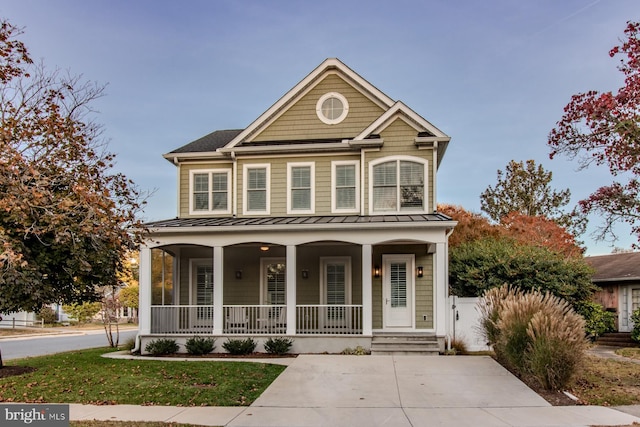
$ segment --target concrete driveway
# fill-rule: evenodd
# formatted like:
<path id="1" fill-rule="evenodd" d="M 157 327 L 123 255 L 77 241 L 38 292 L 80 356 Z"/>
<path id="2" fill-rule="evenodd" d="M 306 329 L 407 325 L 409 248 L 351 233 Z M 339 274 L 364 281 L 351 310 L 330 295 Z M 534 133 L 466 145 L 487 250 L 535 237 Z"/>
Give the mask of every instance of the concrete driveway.
<path id="1" fill-rule="evenodd" d="M 233 426 L 418 426 L 577 426 L 626 424 L 639 419 L 608 408 L 596 407 L 553 407 L 489 357 L 359 356 L 300 355 L 251 406 L 226 425 Z"/>

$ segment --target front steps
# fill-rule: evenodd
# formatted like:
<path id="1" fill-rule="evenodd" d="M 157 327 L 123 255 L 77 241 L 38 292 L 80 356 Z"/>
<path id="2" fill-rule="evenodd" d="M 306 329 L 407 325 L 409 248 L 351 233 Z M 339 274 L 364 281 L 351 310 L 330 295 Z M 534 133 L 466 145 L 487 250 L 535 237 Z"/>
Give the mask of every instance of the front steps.
<path id="1" fill-rule="evenodd" d="M 615 332 L 611 333 L 606 333 L 596 339 L 596 344 L 605 346 L 626 347 L 637 347 L 640 345 L 632 340 L 630 333 L 620 332 Z"/>
<path id="2" fill-rule="evenodd" d="M 439 354 L 439 347 L 437 338 L 433 335 L 410 333 L 374 333 L 371 345 L 371 355 L 421 355 L 430 356 Z"/>

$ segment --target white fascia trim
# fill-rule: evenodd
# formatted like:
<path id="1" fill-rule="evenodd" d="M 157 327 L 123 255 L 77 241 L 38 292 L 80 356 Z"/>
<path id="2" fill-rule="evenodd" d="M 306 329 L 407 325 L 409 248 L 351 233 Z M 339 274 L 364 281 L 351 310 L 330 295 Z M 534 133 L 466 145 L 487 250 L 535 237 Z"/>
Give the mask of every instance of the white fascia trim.
<path id="1" fill-rule="evenodd" d="M 315 162 L 291 162 L 287 164 L 287 215 L 306 214 L 315 214 Z M 292 167 L 310 167 L 310 205 L 308 209 L 293 209 L 291 196 L 292 192 Z"/>
<path id="2" fill-rule="evenodd" d="M 196 159 L 207 160 L 212 160 L 225 158 L 226 156 L 219 152 L 215 151 L 213 152 L 204 152 L 182 153 L 168 153 L 163 155 L 163 158 L 173 163 L 177 161 L 184 160 Z"/>
<path id="3" fill-rule="evenodd" d="M 382 102 L 388 108 L 392 106 L 394 101 L 360 76 L 342 62 L 336 58 L 328 58 L 317 67 L 301 81 L 289 91 L 238 135 L 232 141 L 226 145 L 226 148 L 233 148 L 266 122 L 281 109 L 299 96 L 301 92 L 310 90 L 309 86 L 322 75 L 329 70 L 336 69 L 351 79 L 360 86 Z"/>
<path id="4" fill-rule="evenodd" d="M 372 134 L 378 134 L 392 122 L 398 116 L 402 117 L 401 114 L 409 118 L 422 128 L 432 133 L 438 137 L 443 137 L 448 138 L 448 136 L 428 121 L 400 101 L 397 101 L 391 108 L 384 113 L 355 138 L 353 140 L 362 140 Z"/>
<path id="5" fill-rule="evenodd" d="M 286 153 L 286 152 L 297 153 L 302 152 L 307 153 L 313 151 L 326 151 L 349 150 L 354 150 L 347 141 L 334 143 L 318 144 L 298 144 L 297 146 L 293 140 L 292 144 L 272 146 L 254 146 L 230 148 L 224 148 L 220 149 L 220 153 L 228 154 L 234 151 L 236 155 L 249 154 Z"/>
<path id="6" fill-rule="evenodd" d="M 450 229 L 455 227 L 458 221 L 433 221 L 435 222 L 420 223 L 420 227 L 416 227 L 416 223 L 392 223 L 378 222 L 374 223 L 358 224 L 354 227 L 354 223 L 320 224 L 306 224 L 303 229 L 297 231 L 310 230 L 335 231 L 351 230 L 353 231 L 364 230 L 390 230 L 405 229 L 414 230 L 426 228 L 429 229 Z M 149 233 L 154 234 L 204 234 L 212 232 L 212 227 L 200 226 L 196 227 L 172 227 L 148 228 Z M 290 224 L 283 224 L 281 225 L 273 225 L 255 226 L 256 232 L 283 231 L 295 231 Z M 255 229 L 244 226 L 220 226 L 215 228 L 215 233 L 226 233 L 245 232 Z"/>

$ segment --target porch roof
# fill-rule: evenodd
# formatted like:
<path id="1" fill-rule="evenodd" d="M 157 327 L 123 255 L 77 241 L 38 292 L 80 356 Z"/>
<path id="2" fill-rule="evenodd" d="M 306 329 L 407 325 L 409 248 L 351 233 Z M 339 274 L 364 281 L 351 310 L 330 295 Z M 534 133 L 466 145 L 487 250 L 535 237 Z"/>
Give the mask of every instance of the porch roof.
<path id="1" fill-rule="evenodd" d="M 453 218 L 438 212 L 429 214 L 384 215 L 364 216 L 353 215 L 335 216 L 298 216 L 276 217 L 218 217 L 178 218 L 149 222 L 144 225 L 150 229 L 169 229 L 180 228 L 187 229 L 193 227 L 209 227 L 270 226 L 304 227 L 311 225 L 319 226 L 324 225 L 363 225 L 368 224 L 372 225 L 409 224 L 451 222 Z"/>

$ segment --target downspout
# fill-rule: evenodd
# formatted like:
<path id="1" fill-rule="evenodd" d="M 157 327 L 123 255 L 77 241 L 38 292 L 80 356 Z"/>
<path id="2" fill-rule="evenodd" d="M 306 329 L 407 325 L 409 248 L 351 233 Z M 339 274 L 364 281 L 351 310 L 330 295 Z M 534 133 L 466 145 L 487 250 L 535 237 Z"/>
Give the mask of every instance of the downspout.
<path id="1" fill-rule="evenodd" d="M 237 160 L 236 156 L 235 151 L 231 151 L 232 167 L 233 181 L 232 186 L 233 184 L 233 188 L 232 197 L 233 197 L 232 204 L 232 216 L 235 218 L 237 215 L 237 177 Z"/>
<path id="2" fill-rule="evenodd" d="M 438 142 L 434 140 L 433 147 L 433 156 L 432 172 L 433 178 L 432 177 L 433 200 L 433 212 L 437 212 L 437 156 Z"/>
<path id="3" fill-rule="evenodd" d="M 362 149 L 361 151 L 360 168 L 360 199 L 361 197 L 360 204 L 360 216 L 364 216 L 364 200 L 365 196 L 364 185 L 365 173 L 364 169 L 365 161 L 365 154 L 366 150 Z"/>
<path id="4" fill-rule="evenodd" d="M 180 215 L 180 199 L 181 195 L 180 192 L 180 181 L 181 169 L 177 156 L 174 156 L 173 161 L 174 165 L 177 167 L 178 171 L 176 175 L 177 177 L 177 186 L 176 184 L 177 190 L 177 215 L 175 216 L 179 217 Z"/>

